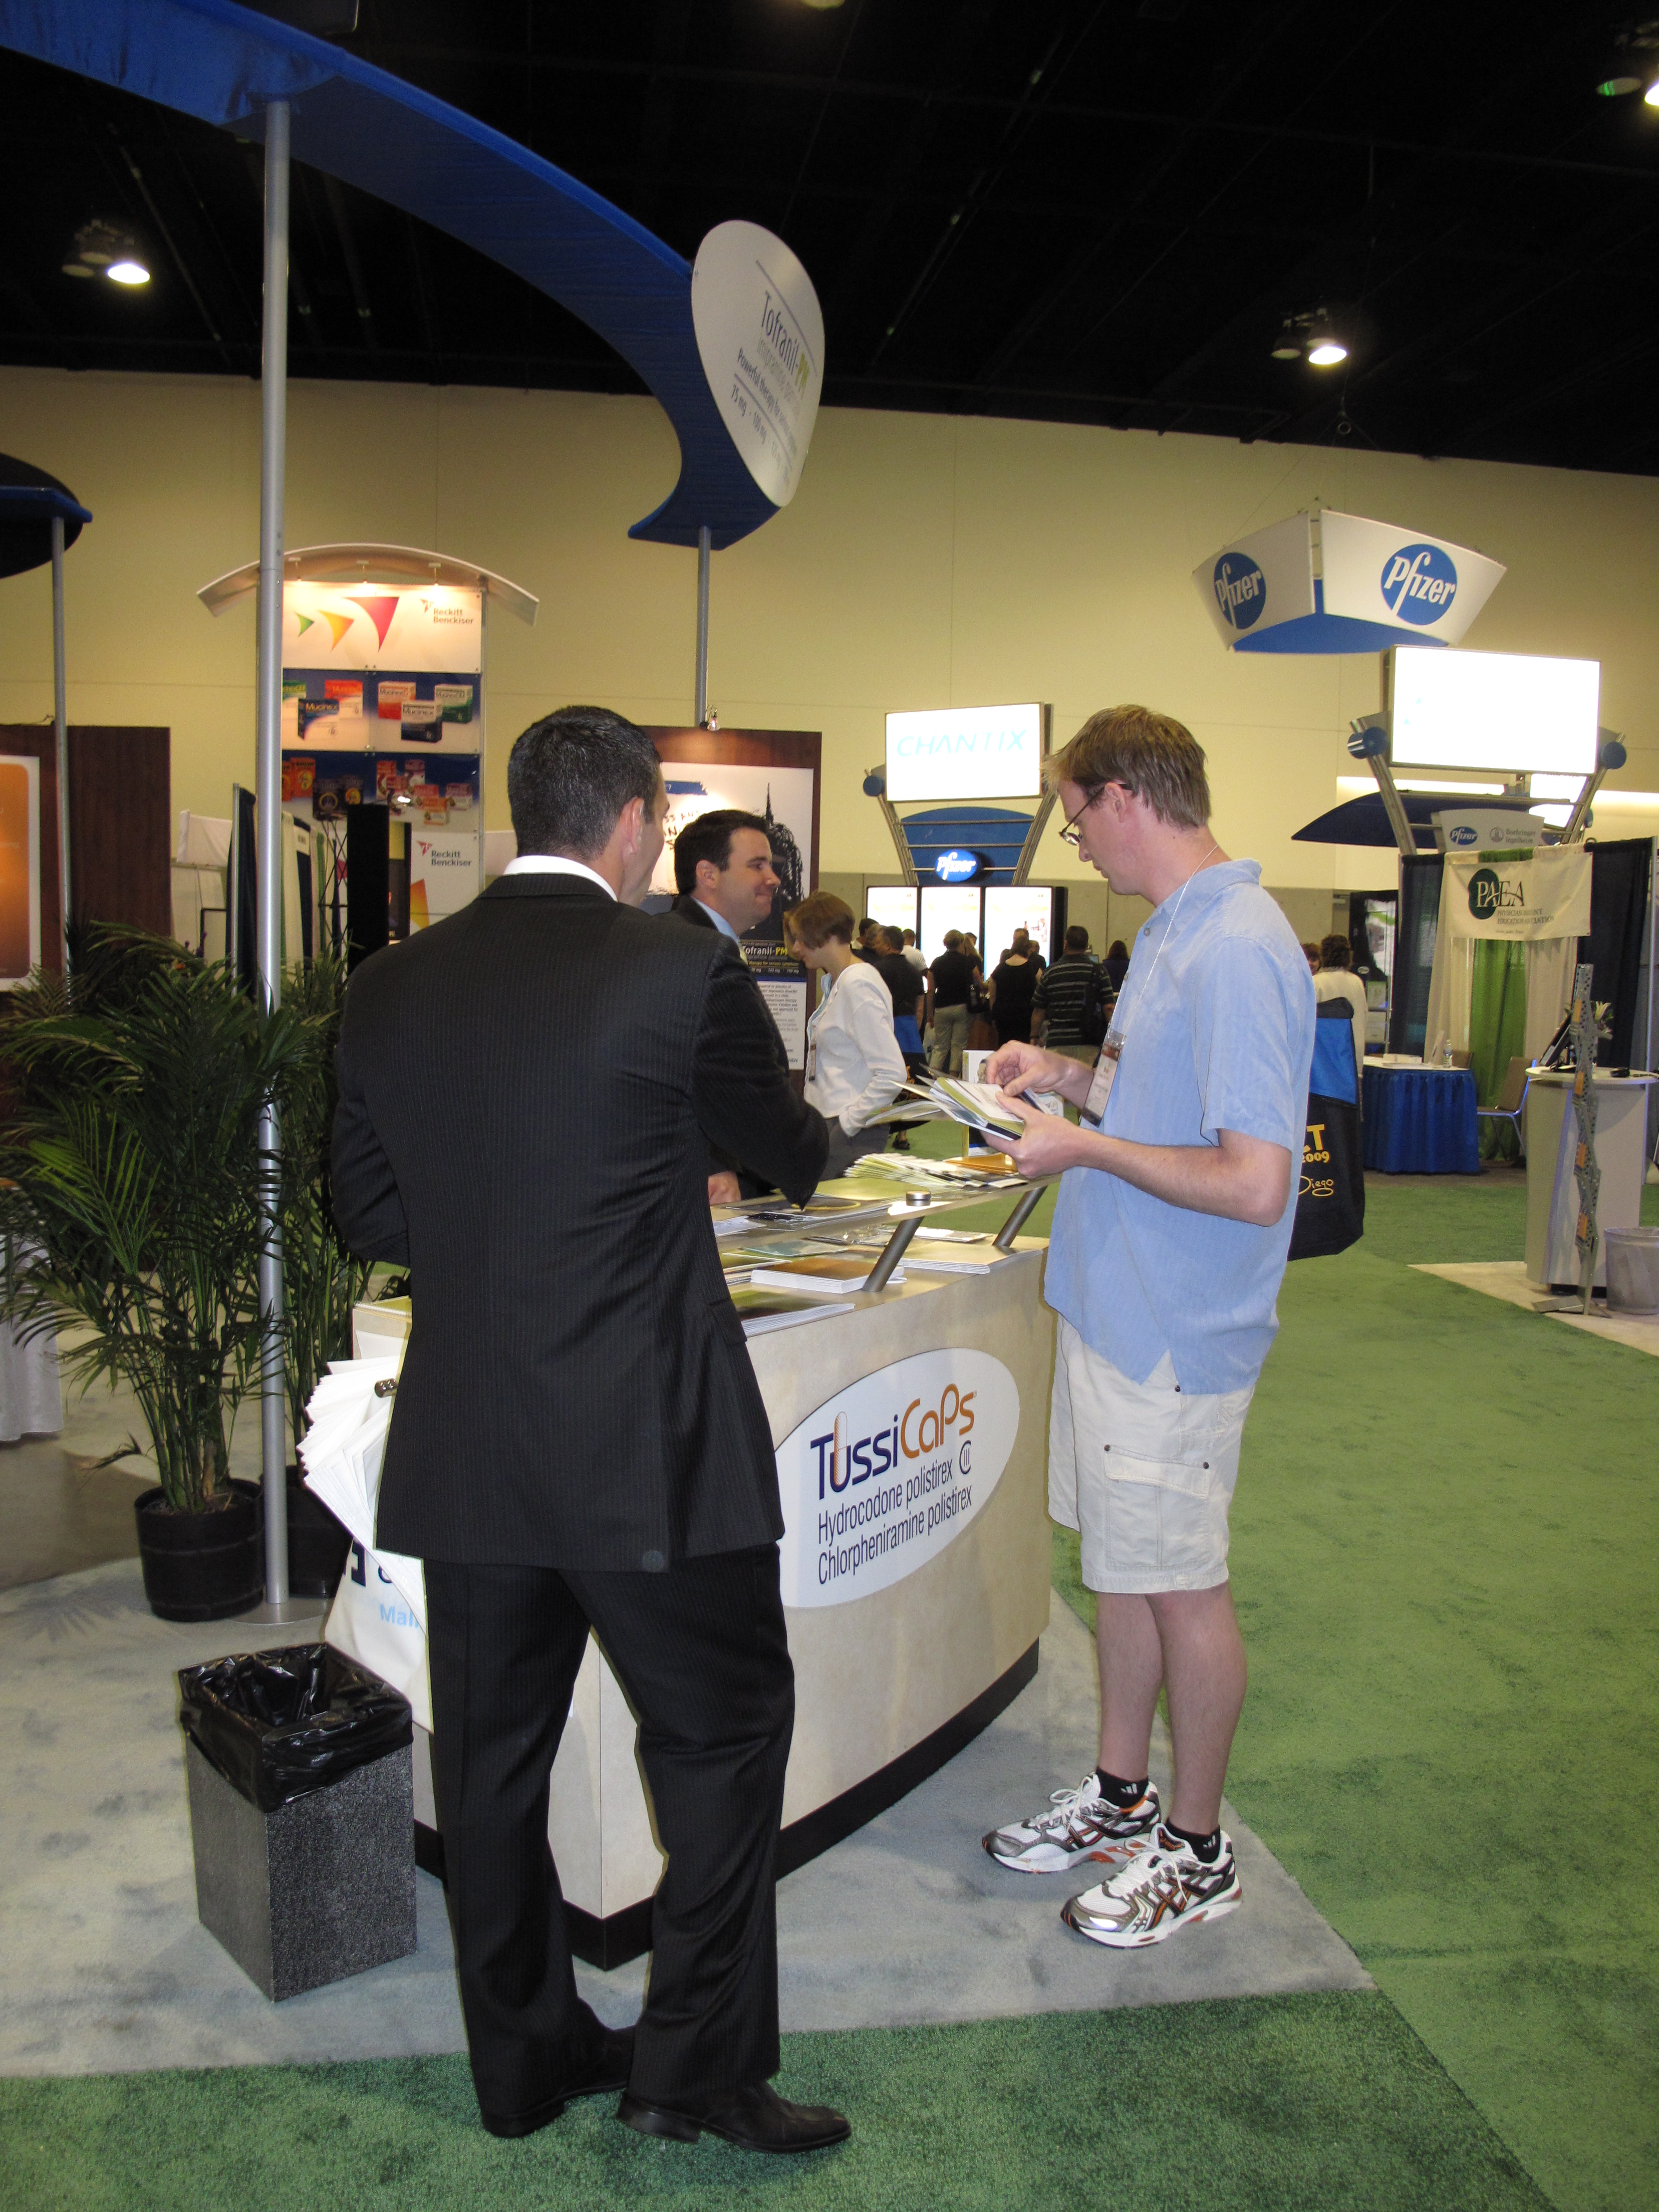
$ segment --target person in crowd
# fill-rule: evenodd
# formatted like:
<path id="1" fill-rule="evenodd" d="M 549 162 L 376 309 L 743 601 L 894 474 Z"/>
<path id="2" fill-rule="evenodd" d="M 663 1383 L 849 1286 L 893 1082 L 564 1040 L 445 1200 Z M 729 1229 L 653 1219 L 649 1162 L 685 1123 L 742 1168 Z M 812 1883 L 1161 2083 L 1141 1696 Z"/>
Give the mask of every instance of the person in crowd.
<path id="1" fill-rule="evenodd" d="M 1364 985 L 1351 969 L 1351 948 L 1347 939 L 1334 933 L 1323 938 L 1319 946 L 1319 965 L 1314 977 L 1316 1000 L 1322 1002 L 1332 999 L 1342 999 L 1351 1006 L 1357 1075 L 1364 1076 L 1368 1006 Z"/>
<path id="2" fill-rule="evenodd" d="M 1070 840 L 1114 888 L 1152 902 L 1097 1069 L 1017 1041 L 1000 1048 L 986 1073 L 1010 1093 L 1058 1092 L 1084 1111 L 1079 1127 L 1024 1105 L 1029 1133 L 1007 1148 L 1023 1171 L 1065 1170 L 1054 1220 L 1044 1292 L 1060 1316 L 1049 1439 L 1049 1504 L 1054 1518 L 1080 1531 L 1083 1582 L 1097 1592 L 1101 1723 L 1097 1768 L 1046 1806 L 985 1836 L 992 1859 L 1014 1871 L 1054 1872 L 1104 1859 L 1107 1871 L 1062 1908 L 1068 1926 L 1109 1948 L 1138 1948 L 1237 1907 L 1242 1886 L 1218 1812 L 1231 1744 L 1245 1692 L 1245 1657 L 1227 1579 L 1227 1522 L 1245 1415 L 1269 1344 L 1295 1212 L 1315 1020 L 1314 992 L 1296 940 L 1252 862 L 1231 860 L 1212 834 L 1203 751 L 1179 721 L 1135 706 L 1094 714 L 1050 766 Z M 1176 1781 L 1167 1809 L 1148 1777 L 1149 1738 L 1161 1688 L 1166 1695 Z"/>
<path id="3" fill-rule="evenodd" d="M 823 1172 L 826 1180 L 845 1175 L 858 1158 L 884 1146 L 887 1125 L 868 1127 L 870 1118 L 891 1105 L 908 1072 L 894 1035 L 892 1000 L 884 980 L 872 963 L 860 961 L 852 949 L 854 919 L 851 908 L 833 894 L 817 891 L 784 915 L 786 939 L 805 967 L 827 980 L 828 988 L 808 1021 L 805 1097 L 830 1123 L 829 1152 Z"/>
<path id="4" fill-rule="evenodd" d="M 1066 932 L 1061 956 L 1038 978 L 1032 997 L 1032 1039 L 1050 1050 L 1092 1067 L 1098 1056 L 1098 1046 L 1083 1042 L 1080 1023 L 1098 965 L 1090 952 L 1087 927 L 1073 924 Z"/>
<path id="5" fill-rule="evenodd" d="M 1032 960 L 1038 975 L 1042 974 L 1048 964 L 1045 957 L 1031 937 L 1029 930 L 1022 927 L 1015 932 L 1012 950 L 1023 952 Z"/>
<path id="6" fill-rule="evenodd" d="M 927 966 L 925 958 L 916 942 L 916 933 L 912 929 L 905 929 L 900 933 L 903 957 L 921 974 L 925 974 Z"/>
<path id="7" fill-rule="evenodd" d="M 1129 965 L 1128 955 L 1123 939 L 1114 939 L 1109 947 L 1103 963 L 1106 977 L 1109 981 L 1114 996 L 1120 992 Z"/>
<path id="8" fill-rule="evenodd" d="M 888 927 L 879 933 L 880 950 L 874 964 L 886 984 L 892 1000 L 895 1036 L 908 1067 L 921 1058 L 921 1029 L 926 993 L 922 978 L 904 956 L 902 932 Z"/>
<path id="9" fill-rule="evenodd" d="M 738 945 L 746 933 L 770 918 L 780 880 L 771 854 L 770 835 L 763 818 L 739 809 L 716 809 L 695 818 L 681 830 L 673 845 L 673 865 L 678 895 L 670 912 L 679 920 L 698 927 L 716 929 Z M 709 1204 L 731 1203 L 761 1195 L 770 1185 L 715 1147 L 711 1147 L 708 1192 Z M 787 1072 L 787 1054 L 773 1023 L 779 1064 Z"/>
<path id="10" fill-rule="evenodd" d="M 880 943 L 881 927 L 873 918 L 866 916 L 858 922 L 856 944 L 854 949 L 855 957 L 870 964 L 874 964 L 881 955 L 883 948 Z"/>
<path id="11" fill-rule="evenodd" d="M 1030 1042 L 1032 999 L 1040 970 L 1025 931 L 1016 932 L 1013 942 L 989 978 L 988 988 L 992 1015 L 1000 1046 L 1012 1041 Z"/>
<path id="12" fill-rule="evenodd" d="M 1319 973 L 1322 963 L 1321 946 L 1310 941 L 1301 941 L 1300 949 L 1306 960 L 1310 974 L 1316 975 Z"/>
<path id="13" fill-rule="evenodd" d="M 969 1006 L 975 972 L 964 950 L 962 933 L 951 930 L 945 934 L 943 951 L 930 969 L 929 1012 L 933 1041 L 930 1065 L 933 1070 L 960 1076 L 970 1022 Z"/>
<path id="14" fill-rule="evenodd" d="M 784 1525 L 767 1415 L 724 1285 L 702 1185 L 710 1141 L 754 1164 L 797 1200 L 819 1179 L 829 1138 L 781 1068 L 757 987 L 724 930 L 674 927 L 636 912 L 662 847 L 667 793 L 649 736 L 606 709 L 572 706 L 532 724 L 512 750 L 507 787 L 520 857 L 471 905 L 360 966 L 345 999 L 332 1149 L 334 1212 L 351 1250 L 410 1269 L 415 1319 L 386 1441 L 375 1541 L 424 1560 L 436 1786 L 471 2067 L 485 2128 L 518 2137 L 555 2121 L 571 2098 L 623 2091 L 617 2118 L 644 2134 L 693 2142 L 704 2130 L 757 2150 L 794 2151 L 845 2139 L 841 2115 L 783 2101 L 769 2085 L 780 2061 L 774 1870 L 794 1701 L 776 1547 Z M 550 1777 L 591 1627 L 641 1719 L 640 1749 L 669 1864 L 654 1899 L 649 1990 L 635 2029 L 608 2030 L 578 1996 L 548 1828 Z"/>

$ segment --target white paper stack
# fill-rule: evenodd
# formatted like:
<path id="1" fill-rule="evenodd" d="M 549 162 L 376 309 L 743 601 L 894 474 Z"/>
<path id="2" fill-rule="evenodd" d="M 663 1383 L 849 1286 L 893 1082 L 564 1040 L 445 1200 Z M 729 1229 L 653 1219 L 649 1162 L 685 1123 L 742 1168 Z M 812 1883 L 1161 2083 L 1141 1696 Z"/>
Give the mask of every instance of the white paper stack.
<path id="1" fill-rule="evenodd" d="M 376 1395 L 376 1384 L 395 1381 L 401 1361 L 397 1357 L 334 1362 L 318 1384 L 307 1409 L 310 1427 L 296 1448 L 307 1484 L 379 1565 L 423 1631 L 427 1615 L 423 1571 L 420 1559 L 374 1548 L 375 1516 L 392 1395 Z"/>

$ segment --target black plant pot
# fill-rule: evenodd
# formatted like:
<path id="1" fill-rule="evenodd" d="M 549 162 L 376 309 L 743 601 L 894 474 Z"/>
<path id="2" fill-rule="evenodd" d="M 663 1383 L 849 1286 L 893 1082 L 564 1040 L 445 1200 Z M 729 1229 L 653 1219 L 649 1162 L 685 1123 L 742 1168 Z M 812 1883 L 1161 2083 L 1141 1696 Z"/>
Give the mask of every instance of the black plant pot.
<path id="1" fill-rule="evenodd" d="M 257 1485 L 233 1480 L 233 1501 L 222 1507 L 195 1514 L 168 1510 L 164 1492 L 159 1486 L 143 1491 L 134 1503 L 145 1595 L 155 1615 L 167 1620 L 191 1622 L 228 1618 L 258 1604 L 264 1594 L 262 1498 Z"/>
<path id="2" fill-rule="evenodd" d="M 288 1551 L 289 1594 L 296 1596 L 331 1597 L 339 1582 L 351 1543 L 350 1534 L 318 1497 L 303 1485 L 296 1465 L 287 1468 Z"/>

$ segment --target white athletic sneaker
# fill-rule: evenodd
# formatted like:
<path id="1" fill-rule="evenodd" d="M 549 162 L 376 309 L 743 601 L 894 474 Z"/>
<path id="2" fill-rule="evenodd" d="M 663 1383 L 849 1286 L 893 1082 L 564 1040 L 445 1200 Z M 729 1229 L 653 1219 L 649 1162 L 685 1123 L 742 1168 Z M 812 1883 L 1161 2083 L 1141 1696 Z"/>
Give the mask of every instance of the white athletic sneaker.
<path id="1" fill-rule="evenodd" d="M 1164 1940 L 1182 1925 L 1218 1917 L 1237 1908 L 1243 1893 L 1230 1837 L 1223 1831 L 1217 1861 L 1207 1865 L 1184 1843 L 1160 1824 L 1148 1846 L 1101 1883 L 1070 1899 L 1061 1909 L 1061 1920 L 1078 1933 L 1111 1948 L 1139 1948 Z"/>
<path id="2" fill-rule="evenodd" d="M 1050 1813 L 1036 1814 L 988 1834 L 982 1838 L 984 1850 L 999 1864 L 1012 1870 L 1036 1873 L 1063 1872 L 1088 1859 L 1115 1865 L 1136 1855 L 1154 1833 L 1161 1813 L 1156 1786 L 1149 1783 L 1142 1798 L 1133 1808 L 1121 1809 L 1103 1797 L 1097 1774 L 1091 1771 L 1075 1789 L 1053 1792 Z"/>

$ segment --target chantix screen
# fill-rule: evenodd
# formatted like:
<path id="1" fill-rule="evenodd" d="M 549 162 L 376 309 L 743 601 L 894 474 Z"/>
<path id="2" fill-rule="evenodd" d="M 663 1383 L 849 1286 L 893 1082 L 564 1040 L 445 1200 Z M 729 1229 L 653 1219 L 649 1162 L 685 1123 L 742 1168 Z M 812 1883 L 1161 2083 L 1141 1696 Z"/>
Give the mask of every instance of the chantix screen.
<path id="1" fill-rule="evenodd" d="M 886 796 L 893 802 L 1034 797 L 1040 792 L 1044 716 L 1040 704 L 1027 704 L 895 712 L 886 715 Z"/>
<path id="2" fill-rule="evenodd" d="M 1581 777 L 1594 772 L 1598 744 L 1599 661 L 1403 647 L 1394 651 L 1391 757 L 1395 767 L 1498 770 L 1510 774 L 1552 772 Z"/>

